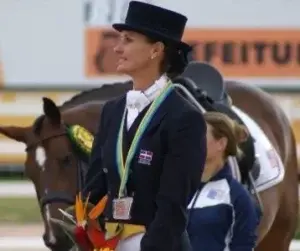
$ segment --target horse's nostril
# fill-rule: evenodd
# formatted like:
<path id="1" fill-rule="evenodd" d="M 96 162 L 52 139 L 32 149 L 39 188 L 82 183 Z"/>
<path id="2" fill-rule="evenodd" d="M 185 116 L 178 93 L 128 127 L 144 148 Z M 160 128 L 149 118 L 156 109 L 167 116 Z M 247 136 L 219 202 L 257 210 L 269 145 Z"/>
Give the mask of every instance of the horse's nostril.
<path id="1" fill-rule="evenodd" d="M 53 242 L 53 238 L 52 240 L 50 239 L 49 238 L 49 234 L 48 236 L 45 232 L 43 235 L 43 239 L 45 246 L 46 246 L 51 249 L 53 249 L 57 244 L 56 240 L 55 242 Z"/>
<path id="2" fill-rule="evenodd" d="M 49 240 L 49 238 L 47 234 L 45 233 L 43 234 L 43 238 L 45 246 L 52 250 L 53 251 L 59 251 L 68 250 L 72 247 L 72 243 L 68 237 L 62 232 L 60 234 L 60 231 L 58 236 L 54 236 L 56 237 L 55 239 L 56 241 L 54 242 Z"/>
<path id="3" fill-rule="evenodd" d="M 47 236 L 45 232 L 43 235 L 43 241 L 46 242 L 47 238 Z"/>
<path id="4" fill-rule="evenodd" d="M 52 247 L 53 243 L 50 242 L 47 234 L 45 232 L 43 235 L 43 240 L 45 245 L 50 248 Z"/>

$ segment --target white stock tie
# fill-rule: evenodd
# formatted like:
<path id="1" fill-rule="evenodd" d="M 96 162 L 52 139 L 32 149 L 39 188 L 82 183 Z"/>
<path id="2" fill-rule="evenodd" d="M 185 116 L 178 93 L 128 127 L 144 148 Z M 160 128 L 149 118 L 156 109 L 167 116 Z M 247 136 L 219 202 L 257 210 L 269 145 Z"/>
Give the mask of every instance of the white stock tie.
<path id="1" fill-rule="evenodd" d="M 126 98 L 126 105 L 128 113 L 127 114 L 127 129 L 129 130 L 135 120 L 140 112 L 149 104 L 150 104 L 150 100 L 140 91 L 138 91 L 132 90 L 128 92 Z"/>
<path id="2" fill-rule="evenodd" d="M 152 85 L 146 90 L 144 92 L 135 90 L 128 91 L 126 97 L 126 105 L 128 113 L 127 114 L 127 131 L 131 127 L 134 121 L 137 117 L 140 112 L 144 109 L 158 96 L 160 92 L 168 83 L 168 78 L 164 75 L 162 75 L 159 79 L 155 81 L 153 85 Z"/>

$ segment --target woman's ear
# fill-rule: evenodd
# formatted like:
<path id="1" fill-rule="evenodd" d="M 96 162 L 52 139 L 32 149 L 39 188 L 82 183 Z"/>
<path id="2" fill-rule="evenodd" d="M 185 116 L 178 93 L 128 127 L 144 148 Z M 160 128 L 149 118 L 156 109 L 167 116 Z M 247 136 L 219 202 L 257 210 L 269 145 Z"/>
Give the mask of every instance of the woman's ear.
<path id="1" fill-rule="evenodd" d="M 153 44 L 153 47 L 151 51 L 151 57 L 150 55 L 151 59 L 153 59 L 158 57 L 162 57 L 165 49 L 165 45 L 161 42 L 157 42 Z"/>
<path id="2" fill-rule="evenodd" d="M 223 137 L 219 139 L 217 144 L 218 148 L 218 149 L 220 152 L 224 152 L 226 148 L 228 143 L 228 139 L 225 137 Z"/>

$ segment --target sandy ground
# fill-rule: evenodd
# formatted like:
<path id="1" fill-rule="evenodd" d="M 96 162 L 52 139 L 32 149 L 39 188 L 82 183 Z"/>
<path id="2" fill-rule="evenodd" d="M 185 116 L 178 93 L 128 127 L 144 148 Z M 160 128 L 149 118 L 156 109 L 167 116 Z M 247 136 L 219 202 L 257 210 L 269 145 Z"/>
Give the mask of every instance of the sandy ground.
<path id="1" fill-rule="evenodd" d="M 43 225 L 14 225 L 0 225 L 0 251 L 14 251 L 18 250 L 27 251 L 47 251 L 48 249 L 44 247 L 42 242 L 41 238 L 43 231 Z M 295 241 L 291 244 L 290 249 L 292 251 L 300 251 L 300 241 Z M 22 243 L 26 243 L 26 247 L 22 246 Z M 12 246 L 7 247 L 9 242 Z"/>

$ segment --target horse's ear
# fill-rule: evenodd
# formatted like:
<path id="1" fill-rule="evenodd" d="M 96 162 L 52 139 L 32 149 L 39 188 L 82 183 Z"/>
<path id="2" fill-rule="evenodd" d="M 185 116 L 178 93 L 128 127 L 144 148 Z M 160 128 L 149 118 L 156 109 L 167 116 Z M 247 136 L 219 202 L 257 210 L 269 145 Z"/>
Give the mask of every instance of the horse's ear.
<path id="1" fill-rule="evenodd" d="M 14 140 L 21 142 L 26 143 L 26 134 L 28 130 L 28 128 L 26 127 L 6 126 L 0 126 L 0 134 L 2 134 Z"/>
<path id="2" fill-rule="evenodd" d="M 54 102 L 50 99 L 49 98 L 43 97 L 43 109 L 44 113 L 49 120 L 55 125 L 57 125 L 61 123 L 61 114 L 59 109 Z"/>

